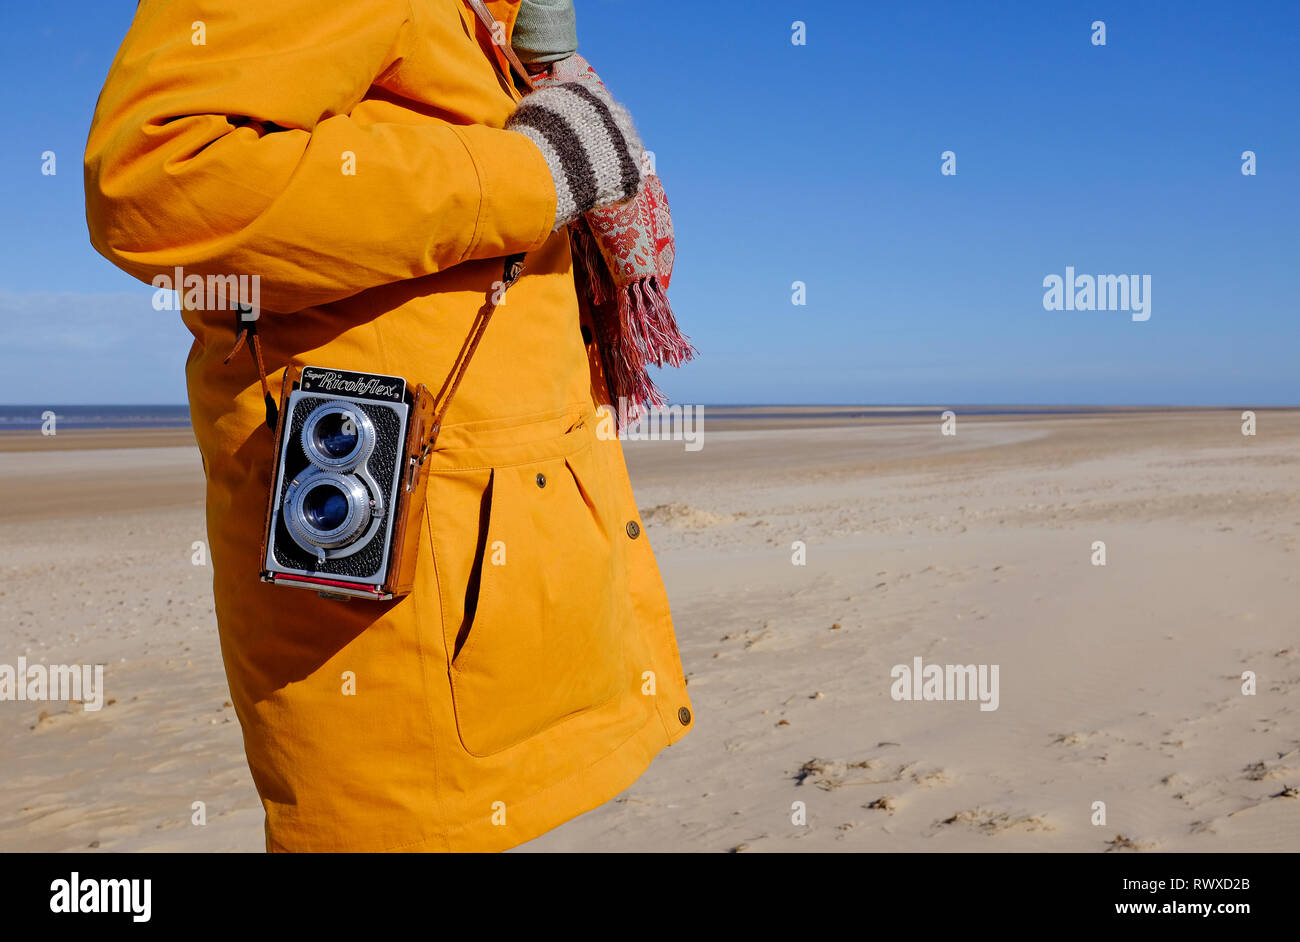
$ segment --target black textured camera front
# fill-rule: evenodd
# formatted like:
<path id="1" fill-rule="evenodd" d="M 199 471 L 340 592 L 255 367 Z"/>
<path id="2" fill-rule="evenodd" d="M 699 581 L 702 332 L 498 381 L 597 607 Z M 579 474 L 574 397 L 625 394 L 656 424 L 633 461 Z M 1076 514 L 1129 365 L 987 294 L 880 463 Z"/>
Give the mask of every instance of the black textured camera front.
<path id="1" fill-rule="evenodd" d="M 378 443 L 367 464 L 370 473 L 383 488 L 384 514 L 378 529 L 368 545 L 350 556 L 329 560 L 322 566 L 318 567 L 316 558 L 302 550 L 289 534 L 281 513 L 278 517 L 273 550 L 276 561 L 284 567 L 331 575 L 365 578 L 372 576 L 382 569 L 386 561 L 386 543 L 384 536 L 388 526 L 387 519 L 391 511 L 391 490 L 397 468 L 397 444 L 401 440 L 403 429 L 398 415 L 381 404 L 357 402 L 357 406 L 368 415 L 375 427 Z M 305 397 L 296 404 L 286 433 L 289 441 L 285 462 L 284 477 L 286 484 L 312 465 L 301 448 L 301 432 L 308 416 L 320 405 L 337 400 L 325 397 Z"/>

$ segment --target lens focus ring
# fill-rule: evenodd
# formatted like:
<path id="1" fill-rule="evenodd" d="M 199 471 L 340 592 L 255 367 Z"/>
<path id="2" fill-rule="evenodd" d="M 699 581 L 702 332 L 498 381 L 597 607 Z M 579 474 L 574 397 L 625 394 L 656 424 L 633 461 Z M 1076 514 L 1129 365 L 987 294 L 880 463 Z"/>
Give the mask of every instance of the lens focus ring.
<path id="1" fill-rule="evenodd" d="M 301 444 L 306 457 L 316 467 L 331 471 L 351 471 L 365 464 L 373 451 L 377 438 L 373 423 L 368 415 L 357 406 L 350 403 L 334 401 L 321 405 L 311 412 L 303 426 Z"/>
<path id="2" fill-rule="evenodd" d="M 306 472 L 292 483 L 284 506 L 284 521 L 294 539 L 305 548 L 333 549 L 349 544 L 371 523 L 372 516 L 370 493 L 358 477 L 317 469 Z"/>

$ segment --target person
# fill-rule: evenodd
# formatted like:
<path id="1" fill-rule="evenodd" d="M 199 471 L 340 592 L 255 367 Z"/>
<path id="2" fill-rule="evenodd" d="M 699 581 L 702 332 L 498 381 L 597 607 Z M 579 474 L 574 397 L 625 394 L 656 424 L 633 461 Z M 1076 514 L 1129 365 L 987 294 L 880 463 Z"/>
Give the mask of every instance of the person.
<path id="1" fill-rule="evenodd" d="M 618 439 L 598 433 L 597 410 L 609 401 L 590 306 L 579 301 L 567 224 L 589 210 L 626 201 L 640 183 L 582 158 L 597 153 L 637 166 L 642 147 L 630 125 L 601 118 L 613 99 L 566 115 L 562 133 L 577 151 L 540 144 L 536 121 L 510 127 L 529 91 L 493 32 L 512 35 L 521 0 L 490 0 L 491 30 L 469 0 L 379 0 L 358 4 L 302 0 L 141 0 L 96 106 L 85 155 L 87 218 L 92 245 L 120 268 L 151 285 L 158 274 L 259 277 L 257 332 L 270 389 L 278 391 L 286 368 L 314 366 L 396 376 L 437 389 L 448 376 L 487 293 L 502 280 L 503 258 L 523 254 L 525 267 L 481 337 L 431 454 L 413 591 L 393 601 L 339 601 L 259 581 L 273 445 L 255 358 L 231 355 L 242 323 L 238 312 L 187 303 L 181 317 L 195 338 L 186 369 L 192 419 L 207 478 L 207 519 L 219 640 L 250 769 L 265 810 L 269 851 L 475 851 L 508 849 L 608 800 L 635 781 L 661 749 L 686 735 L 694 721 L 662 579 L 641 523 Z"/>

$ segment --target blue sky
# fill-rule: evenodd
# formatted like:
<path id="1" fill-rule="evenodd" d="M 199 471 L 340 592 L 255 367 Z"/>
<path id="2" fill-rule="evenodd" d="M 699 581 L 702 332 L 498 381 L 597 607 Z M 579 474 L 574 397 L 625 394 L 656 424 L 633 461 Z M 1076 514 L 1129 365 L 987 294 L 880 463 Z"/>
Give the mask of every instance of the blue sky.
<path id="1" fill-rule="evenodd" d="M 678 266 L 670 295 L 680 320 L 703 354 L 697 363 L 659 378 L 676 401 L 701 402 L 1300 404 L 1300 28 L 1300 3 L 983 3 L 833 4 L 818 0 L 727 2 L 577 0 L 581 49 L 630 108 L 658 164 L 678 226 Z M 87 242 L 80 160 L 93 104 L 136 3 L 79 0 L 5 5 L 0 41 L 6 144 L 0 151 L 0 197 L 5 223 L 0 266 L 0 403 L 182 402 L 188 335 L 176 316 L 150 309 L 150 291 L 100 258 Z M 1042 279 L 1068 266 L 1080 273 L 1151 275 L 1151 319 L 1137 324 L 1123 311 L 1044 311 Z M 1258 175 L 1241 175 L 1242 151 L 1256 152 Z M 939 173 L 944 150 L 956 152 L 957 175 Z M 57 176 L 39 172 L 46 149 L 56 152 Z M 1106 46 L 1091 44 L 1093 20 L 1106 22 Z M 807 284 L 807 305 L 790 304 L 794 281 Z M 807 24 L 807 45 L 790 43 L 795 20 Z"/>

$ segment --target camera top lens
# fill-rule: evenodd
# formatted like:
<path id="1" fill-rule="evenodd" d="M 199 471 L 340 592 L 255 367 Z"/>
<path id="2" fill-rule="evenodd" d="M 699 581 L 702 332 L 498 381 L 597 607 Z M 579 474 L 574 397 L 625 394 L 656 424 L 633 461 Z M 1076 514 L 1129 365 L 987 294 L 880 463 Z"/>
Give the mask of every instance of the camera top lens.
<path id="1" fill-rule="evenodd" d="M 350 415 L 342 412 L 332 412 L 325 415 L 317 424 L 315 432 L 315 442 L 323 453 L 334 459 L 346 459 L 356 451 L 359 441 L 359 435 L 355 421 Z"/>
<path id="2" fill-rule="evenodd" d="M 302 447 L 308 459 L 316 466 L 333 471 L 351 471 L 364 464 L 373 450 L 376 440 L 374 425 L 368 415 L 357 406 L 346 402 L 329 402 L 317 407 L 307 418 L 302 431 Z"/>

